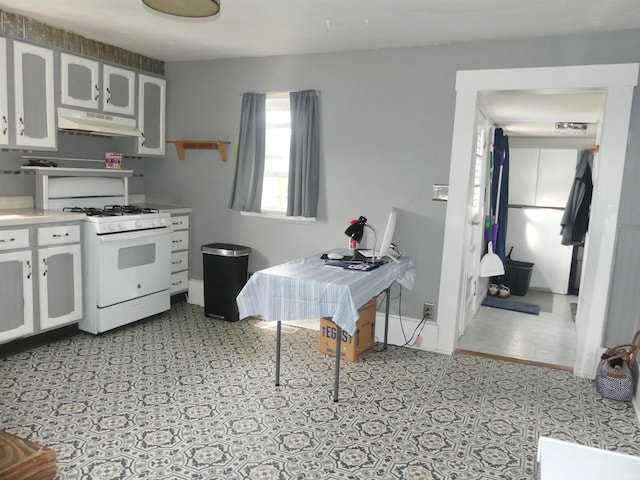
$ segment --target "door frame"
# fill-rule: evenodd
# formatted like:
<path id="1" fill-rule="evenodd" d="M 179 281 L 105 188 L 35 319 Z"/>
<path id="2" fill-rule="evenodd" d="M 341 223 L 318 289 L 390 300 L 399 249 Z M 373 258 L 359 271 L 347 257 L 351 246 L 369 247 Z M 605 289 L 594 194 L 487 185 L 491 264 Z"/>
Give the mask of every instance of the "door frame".
<path id="1" fill-rule="evenodd" d="M 447 208 L 440 282 L 438 351 L 453 353 L 460 335 L 459 318 L 463 314 L 465 261 L 464 240 L 469 223 L 469 183 L 472 172 L 471 157 L 474 139 L 474 129 L 479 94 L 522 91 L 530 93 L 546 93 L 602 91 L 608 96 L 596 142 L 600 145 L 599 156 L 607 159 L 607 168 L 600 168 L 597 161 L 594 170 L 594 184 L 589 231 L 585 244 L 584 260 L 576 320 L 577 337 L 574 364 L 574 375 L 593 378 L 602 344 L 609 296 L 609 283 L 613 269 L 615 238 L 623 173 L 626 155 L 633 90 L 637 84 L 639 64 L 624 64 L 458 71 L 456 77 L 456 99 Z"/>

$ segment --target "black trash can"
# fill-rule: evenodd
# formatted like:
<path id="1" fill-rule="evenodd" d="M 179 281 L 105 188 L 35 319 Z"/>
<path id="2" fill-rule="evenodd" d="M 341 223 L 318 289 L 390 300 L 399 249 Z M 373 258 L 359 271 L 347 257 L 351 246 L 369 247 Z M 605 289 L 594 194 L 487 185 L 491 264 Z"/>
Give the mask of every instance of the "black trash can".
<path id="1" fill-rule="evenodd" d="M 203 257 L 204 295 L 204 316 L 220 318 L 229 321 L 238 321 L 239 317 L 236 298 L 246 283 L 248 276 L 248 261 L 251 248 L 245 246 L 222 243 L 215 243 L 201 246 Z"/>
<path id="2" fill-rule="evenodd" d="M 528 291 L 534 265 L 535 263 L 516 261 L 506 258 L 505 261 L 505 276 L 503 280 L 503 283 L 510 288 L 510 293 L 517 296 L 522 296 L 526 295 Z"/>

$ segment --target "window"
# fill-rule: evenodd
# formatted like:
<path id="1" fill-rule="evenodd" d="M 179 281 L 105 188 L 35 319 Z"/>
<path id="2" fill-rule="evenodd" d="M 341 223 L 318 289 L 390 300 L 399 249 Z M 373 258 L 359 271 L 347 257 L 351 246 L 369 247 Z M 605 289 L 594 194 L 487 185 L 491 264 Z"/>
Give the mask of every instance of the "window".
<path id="1" fill-rule="evenodd" d="M 289 93 L 274 93 L 266 95 L 265 116 L 265 164 L 262 190 L 261 211 L 265 213 L 274 213 L 285 214 L 287 209 L 290 142 L 291 134 L 291 124 L 290 101 Z"/>
<path id="2" fill-rule="evenodd" d="M 243 93 L 236 169 L 229 208 L 243 213 L 314 220 L 317 214 L 319 185 L 319 159 L 320 155 L 318 95 L 313 89 L 279 94 Z"/>

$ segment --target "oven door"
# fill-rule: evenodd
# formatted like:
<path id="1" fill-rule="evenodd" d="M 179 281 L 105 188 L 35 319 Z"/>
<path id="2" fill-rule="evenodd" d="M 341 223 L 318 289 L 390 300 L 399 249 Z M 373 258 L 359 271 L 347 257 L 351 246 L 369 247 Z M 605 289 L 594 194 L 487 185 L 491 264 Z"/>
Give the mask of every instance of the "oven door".
<path id="1" fill-rule="evenodd" d="M 98 237 L 97 286 L 97 306 L 101 308 L 165 290 L 169 291 L 170 285 L 171 247 L 171 229 L 167 228 L 154 229 L 102 235 Z"/>

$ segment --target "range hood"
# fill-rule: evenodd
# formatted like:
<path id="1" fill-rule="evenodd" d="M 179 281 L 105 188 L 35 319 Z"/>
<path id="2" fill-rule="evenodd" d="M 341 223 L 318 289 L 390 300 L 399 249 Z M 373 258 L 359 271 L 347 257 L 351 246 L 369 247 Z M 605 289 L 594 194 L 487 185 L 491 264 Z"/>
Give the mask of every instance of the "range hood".
<path id="1" fill-rule="evenodd" d="M 141 132 L 137 127 L 135 119 L 99 113 L 59 107 L 57 111 L 58 115 L 58 129 L 63 130 L 67 130 L 99 135 L 112 136 L 118 136 L 141 137 Z"/>

